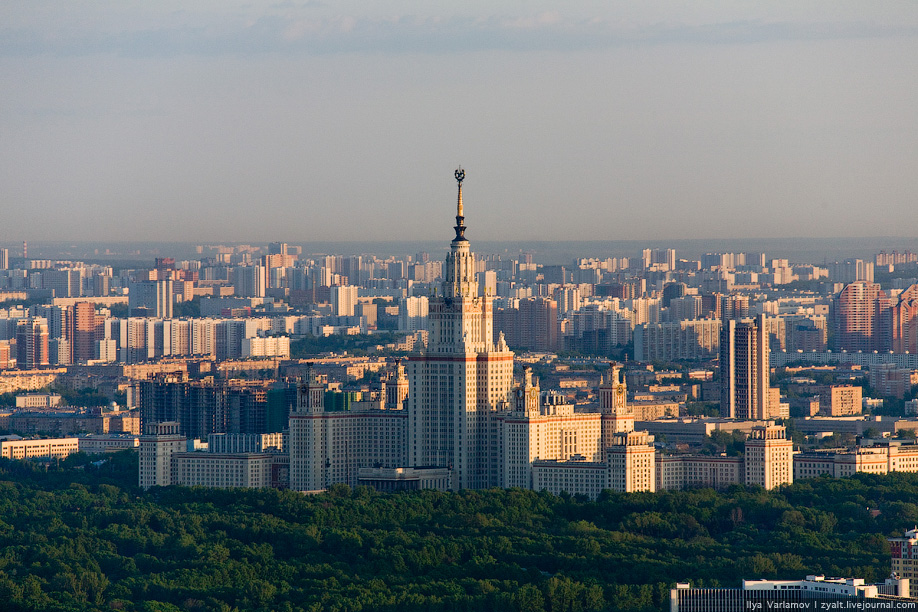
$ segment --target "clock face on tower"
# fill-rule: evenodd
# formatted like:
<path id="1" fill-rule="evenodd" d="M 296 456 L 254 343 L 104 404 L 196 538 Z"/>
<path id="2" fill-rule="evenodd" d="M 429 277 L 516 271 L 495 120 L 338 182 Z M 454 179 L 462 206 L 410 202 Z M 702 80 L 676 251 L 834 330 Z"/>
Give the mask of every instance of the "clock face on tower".
<path id="1" fill-rule="evenodd" d="M 624 395 L 625 389 L 623 385 L 618 385 L 616 391 L 619 396 L 620 396 Z"/>

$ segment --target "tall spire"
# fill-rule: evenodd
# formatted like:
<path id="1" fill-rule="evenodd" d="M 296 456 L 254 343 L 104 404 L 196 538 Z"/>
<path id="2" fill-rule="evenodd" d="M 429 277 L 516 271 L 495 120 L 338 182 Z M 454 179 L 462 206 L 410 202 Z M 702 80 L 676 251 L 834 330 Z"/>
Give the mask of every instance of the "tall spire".
<path id="1" fill-rule="evenodd" d="M 454 242 L 461 241 L 467 241 L 464 235 L 465 228 L 464 223 L 464 217 L 462 197 L 462 182 L 465 177 L 465 171 L 460 167 L 455 171 L 454 175 L 457 181 L 458 185 L 457 212 L 456 219 L 457 224 L 454 228 L 456 232 L 456 237 L 454 238 Z"/>

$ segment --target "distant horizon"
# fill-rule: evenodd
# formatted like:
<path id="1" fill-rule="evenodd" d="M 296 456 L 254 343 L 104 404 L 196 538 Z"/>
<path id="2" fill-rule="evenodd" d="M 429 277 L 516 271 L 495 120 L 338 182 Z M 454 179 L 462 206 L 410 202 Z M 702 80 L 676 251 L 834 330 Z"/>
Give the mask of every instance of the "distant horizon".
<path id="1" fill-rule="evenodd" d="M 748 239 L 738 238 L 649 240 L 477 240 L 470 234 L 471 249 L 479 256 L 500 255 L 511 258 L 522 253 L 532 253 L 535 262 L 551 265 L 566 265 L 579 258 L 638 257 L 644 248 L 674 248 L 678 259 L 694 259 L 708 252 L 741 252 L 753 254 L 765 253 L 767 259 L 788 259 L 793 263 L 810 263 L 819 265 L 825 261 L 857 258 L 870 260 L 881 251 L 918 252 L 918 237 L 890 236 L 840 237 L 796 237 Z M 325 254 L 342 255 L 412 256 L 423 251 L 438 257 L 448 251 L 450 236 L 433 240 L 401 240 L 237 241 L 130 241 L 126 240 L 66 241 L 44 240 L 28 241 L 29 259 L 77 259 L 130 261 L 145 262 L 159 256 L 183 259 L 198 259 L 207 255 L 196 253 L 196 246 L 210 247 L 247 245 L 262 248 L 273 242 L 285 242 L 289 245 L 303 247 L 304 256 Z M 0 242 L 0 247 L 9 249 L 11 260 L 21 259 L 21 242 Z M 95 252 L 110 249 L 111 253 Z"/>

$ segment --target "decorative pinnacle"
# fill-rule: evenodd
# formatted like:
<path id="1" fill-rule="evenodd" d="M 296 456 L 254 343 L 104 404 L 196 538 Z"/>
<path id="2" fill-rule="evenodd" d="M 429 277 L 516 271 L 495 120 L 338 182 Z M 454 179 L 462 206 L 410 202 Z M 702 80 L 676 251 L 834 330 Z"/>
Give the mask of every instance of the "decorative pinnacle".
<path id="1" fill-rule="evenodd" d="M 465 177 L 465 171 L 460 167 L 455 171 L 454 175 L 457 181 L 458 185 L 457 217 L 464 217 L 463 211 L 462 194 L 461 186 L 463 181 Z"/>
<path id="2" fill-rule="evenodd" d="M 464 215 L 462 197 L 462 182 L 465 177 L 465 171 L 460 167 L 455 171 L 454 175 L 457 181 L 458 185 L 457 212 L 456 219 L 457 224 L 454 228 L 456 232 L 456 236 L 454 241 L 465 241 L 464 232 L 466 228 L 464 225 Z"/>

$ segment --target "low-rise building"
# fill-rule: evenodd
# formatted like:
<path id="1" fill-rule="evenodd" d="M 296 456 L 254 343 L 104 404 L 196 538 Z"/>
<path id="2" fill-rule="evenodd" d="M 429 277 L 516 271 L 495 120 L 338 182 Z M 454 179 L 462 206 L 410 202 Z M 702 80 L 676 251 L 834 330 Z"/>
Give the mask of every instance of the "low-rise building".
<path id="1" fill-rule="evenodd" d="M 818 450 L 797 453 L 794 457 L 794 479 L 800 479 L 817 477 L 825 474 L 834 477 L 844 477 L 859 473 L 884 474 L 892 472 L 918 472 L 918 444 L 905 444 L 898 441 L 889 441 L 881 444 L 848 448 Z"/>
<path id="2" fill-rule="evenodd" d="M 128 434 L 102 434 L 100 435 L 90 435 L 78 437 L 78 447 L 80 452 L 85 452 L 91 454 L 111 452 L 116 452 L 124 450 L 133 450 L 139 448 L 139 436 Z"/>
<path id="3" fill-rule="evenodd" d="M 52 458 L 61 459 L 79 451 L 79 443 L 78 438 L 73 437 L 69 438 L 3 440 L 0 444 L 0 457 L 11 459 Z"/>
<path id="4" fill-rule="evenodd" d="M 723 588 L 693 588 L 687 583 L 677 583 L 676 588 L 671 591 L 670 612 L 743 612 L 751 609 L 762 610 L 771 608 L 784 609 L 815 609 L 821 601 L 827 610 L 831 603 L 846 599 L 867 600 L 878 600 L 877 608 L 892 608 L 892 605 L 879 605 L 879 601 L 908 597 L 910 586 L 910 579 L 893 577 L 880 584 L 867 584 L 865 580 L 854 578 L 827 578 L 821 575 L 809 575 L 803 580 L 743 580 L 742 588 L 737 589 Z M 850 609 L 869 609 L 861 604 Z M 834 610 L 840 606 L 830 606 Z"/>
<path id="5" fill-rule="evenodd" d="M 16 396 L 16 408 L 48 408 L 60 406 L 62 398 L 59 394 L 22 394 Z"/>
<path id="6" fill-rule="evenodd" d="M 427 489 L 432 489 L 440 491 L 449 491 L 451 487 L 451 470 L 444 468 L 359 468 L 358 473 L 358 484 L 372 487 L 378 491 L 385 492 L 408 491 Z"/>
<path id="7" fill-rule="evenodd" d="M 198 451 L 174 453 L 171 458 L 172 484 L 186 486 L 200 486 L 222 488 L 261 488 L 270 487 L 272 483 L 271 470 L 273 455 L 266 453 L 215 453 Z"/>

